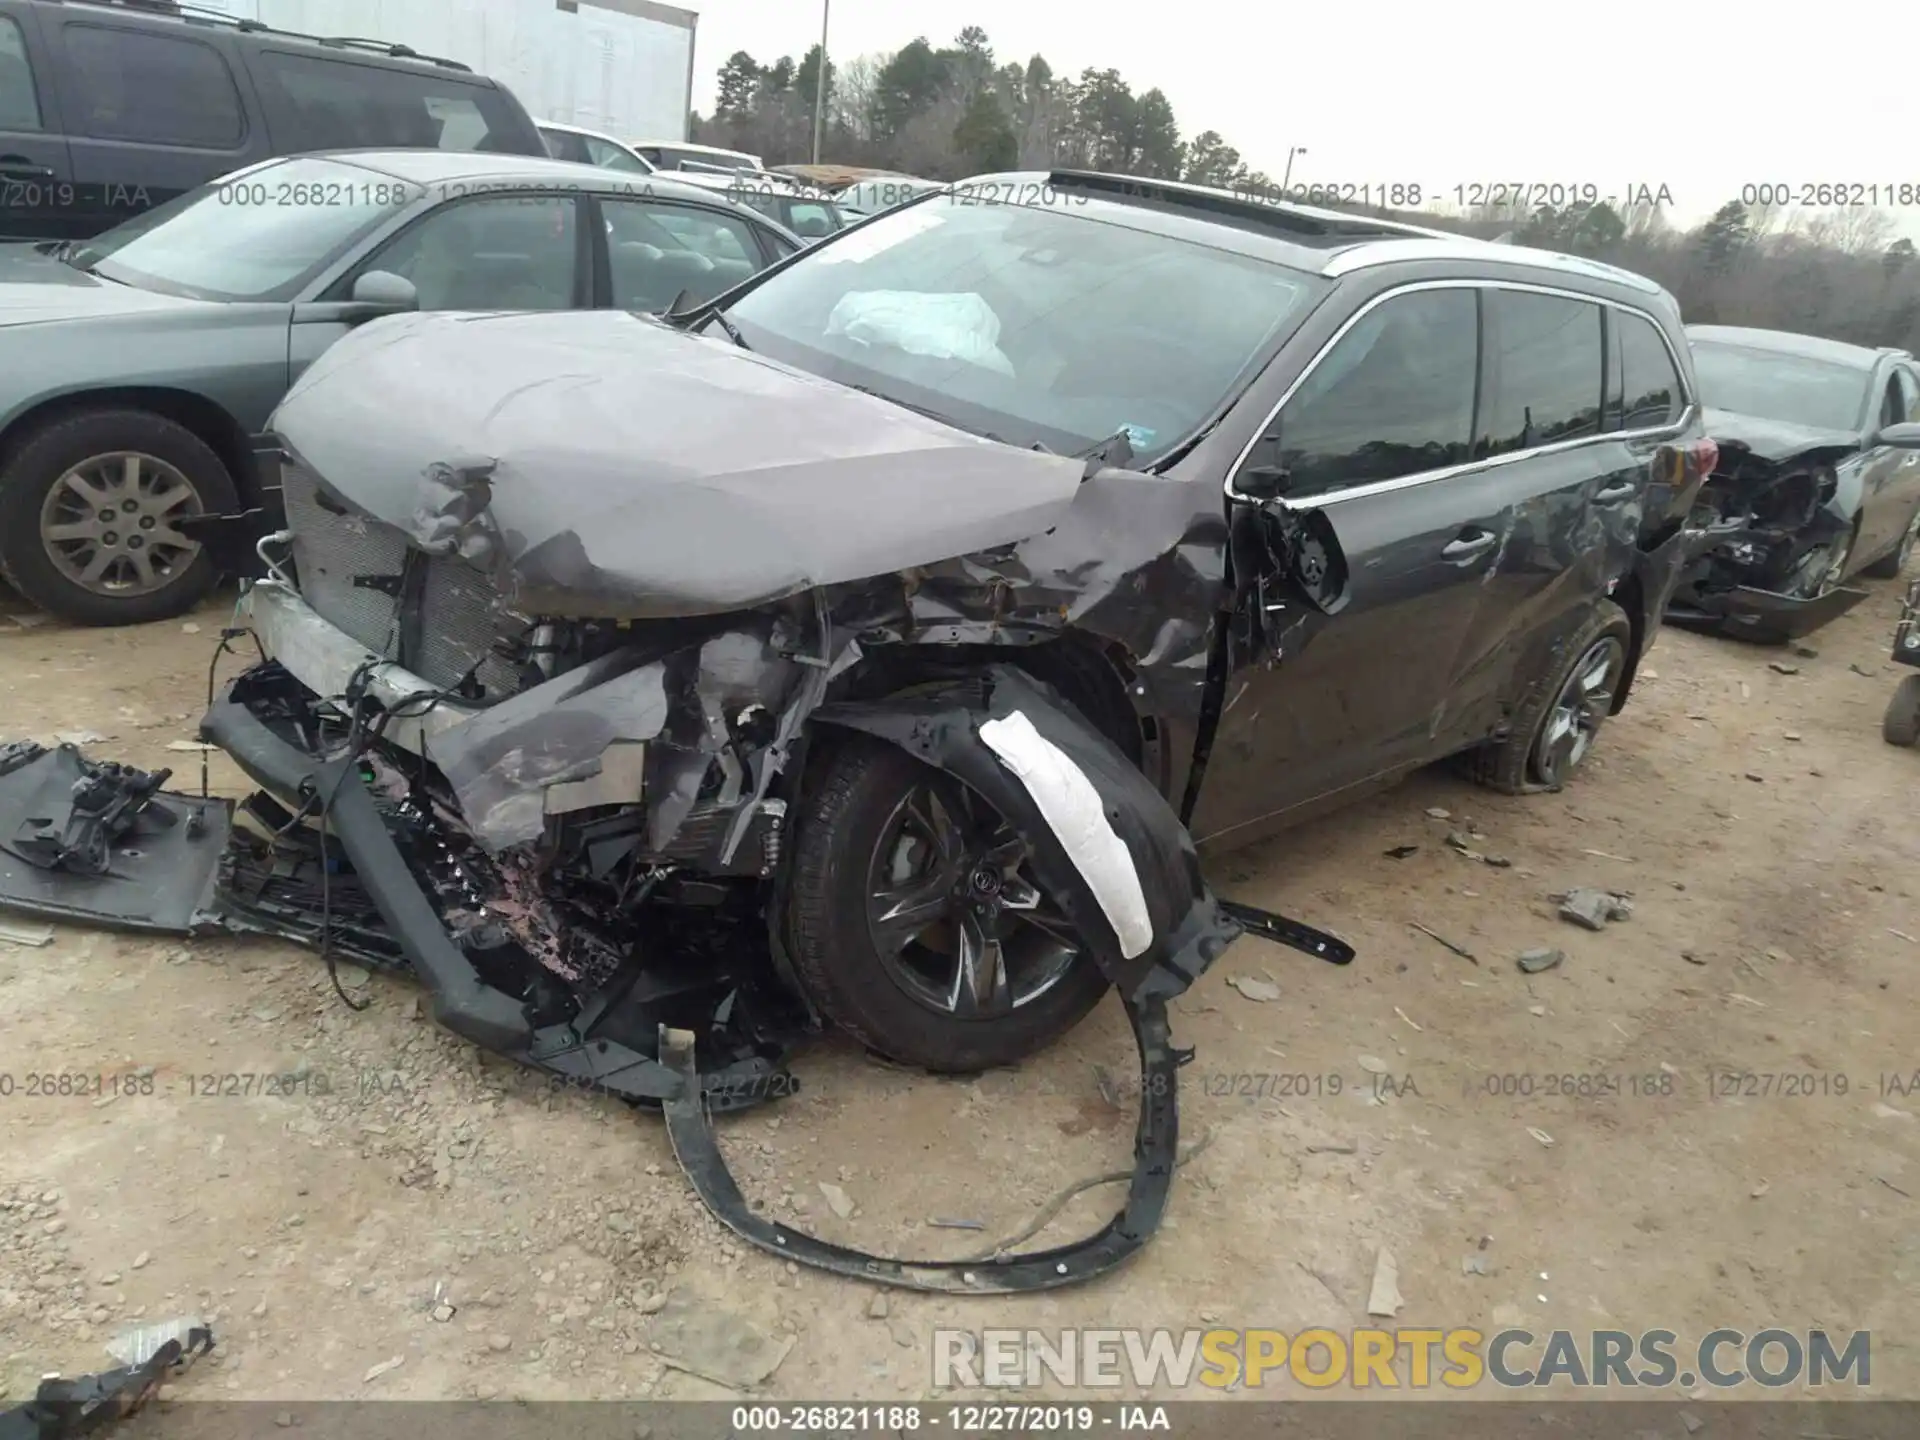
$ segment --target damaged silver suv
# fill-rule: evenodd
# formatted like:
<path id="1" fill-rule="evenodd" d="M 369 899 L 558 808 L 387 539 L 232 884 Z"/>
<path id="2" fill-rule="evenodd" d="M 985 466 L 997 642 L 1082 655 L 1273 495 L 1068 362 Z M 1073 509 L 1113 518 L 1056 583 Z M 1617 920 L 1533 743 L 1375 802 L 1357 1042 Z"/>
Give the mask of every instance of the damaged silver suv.
<path id="1" fill-rule="evenodd" d="M 1059 171 L 970 181 L 847 229 L 719 298 L 666 314 L 420 314 L 375 321 L 308 368 L 276 413 L 287 516 L 225 639 L 262 652 L 211 707 L 201 729 L 263 787 L 238 813 L 154 793 L 161 781 L 52 752 L 0 758 L 0 813 L 30 791 L 73 812 L 37 835 L 36 866 L 142 880 L 85 894 L 41 879 L 50 912 L 265 931 L 415 972 L 450 1029 L 571 1081 L 662 1106 L 696 1189 L 755 1244 L 816 1264 L 872 1266 L 746 1213 L 699 1115 L 783 1092 L 787 1048 L 829 1023 L 895 1060 L 951 1072 L 1015 1062 L 1057 1038 L 1117 987 L 1142 1050 L 1141 1165 L 1126 1212 L 1085 1250 L 1033 1259 L 1022 1284 L 1068 1283 L 1113 1263 L 1150 1232 L 1171 1173 L 1175 1066 L 1165 1006 L 1243 932 L 1343 964 L 1353 951 L 1325 933 L 1212 896 L 1194 844 L 1229 845 L 1447 755 L 1505 792 L 1559 788 L 1621 705 L 1697 536 L 1683 523 L 1711 463 L 1674 300 L 1647 280 L 1588 262 L 1183 186 Z M 1000 1262 L 921 1278 L 937 1288 L 1009 1288 Z"/>

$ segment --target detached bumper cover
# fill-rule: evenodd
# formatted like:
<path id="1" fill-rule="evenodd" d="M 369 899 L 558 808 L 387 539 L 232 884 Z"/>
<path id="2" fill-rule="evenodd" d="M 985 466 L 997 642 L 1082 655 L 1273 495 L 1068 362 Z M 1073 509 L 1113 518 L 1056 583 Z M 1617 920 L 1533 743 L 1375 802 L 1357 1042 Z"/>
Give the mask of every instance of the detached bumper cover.
<path id="1" fill-rule="evenodd" d="M 1747 586 L 1713 594 L 1693 594 L 1677 597 L 1668 609 L 1667 619 L 1683 628 L 1704 629 L 1737 637 L 1779 643 L 1798 639 L 1834 621 L 1868 598 L 1870 591 L 1842 586 L 1815 598 L 1799 598 Z"/>

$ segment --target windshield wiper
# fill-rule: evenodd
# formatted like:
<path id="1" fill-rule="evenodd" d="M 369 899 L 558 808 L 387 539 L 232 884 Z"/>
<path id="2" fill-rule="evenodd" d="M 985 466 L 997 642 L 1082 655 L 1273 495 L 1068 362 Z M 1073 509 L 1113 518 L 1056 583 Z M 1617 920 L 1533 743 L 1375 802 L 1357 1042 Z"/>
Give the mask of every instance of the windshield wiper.
<path id="1" fill-rule="evenodd" d="M 683 288 L 661 317 L 669 324 L 684 331 L 692 329 L 696 323 L 710 320 L 719 325 L 730 340 L 742 349 L 752 350 L 739 330 L 722 312 L 716 302 L 708 302 L 686 312 L 680 312 L 679 307 L 691 293 Z"/>

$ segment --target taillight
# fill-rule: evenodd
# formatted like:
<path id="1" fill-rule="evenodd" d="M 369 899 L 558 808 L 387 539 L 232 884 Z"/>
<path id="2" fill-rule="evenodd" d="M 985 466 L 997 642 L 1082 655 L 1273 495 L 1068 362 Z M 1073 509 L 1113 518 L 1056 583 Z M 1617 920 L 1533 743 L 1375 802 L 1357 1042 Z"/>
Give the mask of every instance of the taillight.
<path id="1" fill-rule="evenodd" d="M 1719 448 L 1715 440 L 1702 438 L 1679 446 L 1661 446 L 1654 455 L 1650 467 L 1654 481 L 1677 492 L 1685 492 L 1696 487 L 1713 473 L 1719 458 Z"/>
<path id="2" fill-rule="evenodd" d="M 1719 449 L 1716 441 L 1707 437 L 1692 442 L 1685 448 L 1688 478 L 1704 478 L 1712 474 L 1718 465 Z"/>

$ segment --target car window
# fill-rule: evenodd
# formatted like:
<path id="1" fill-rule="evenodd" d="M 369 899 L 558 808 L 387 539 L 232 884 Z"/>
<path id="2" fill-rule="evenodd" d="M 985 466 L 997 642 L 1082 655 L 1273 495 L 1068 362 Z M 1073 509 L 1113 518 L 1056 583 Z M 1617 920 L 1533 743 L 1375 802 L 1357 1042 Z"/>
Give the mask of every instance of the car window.
<path id="1" fill-rule="evenodd" d="M 1920 377 L 1916 377 L 1913 371 L 1903 365 L 1896 368 L 1896 381 L 1900 388 L 1902 410 L 1898 420 L 1909 423 L 1920 422 Z"/>
<path id="2" fill-rule="evenodd" d="M 572 132 L 542 128 L 540 132 L 549 154 L 554 158 L 577 163 L 590 163 L 584 137 Z"/>
<path id="3" fill-rule="evenodd" d="M 656 312 L 667 309 L 683 291 L 691 302 L 711 299 L 750 277 L 761 268 L 757 244 L 747 222 L 733 215 L 656 201 L 603 199 L 601 205 L 606 217 L 613 305 L 619 309 Z"/>
<path id="4" fill-rule="evenodd" d="M 1288 497 L 1317 495 L 1466 462 L 1472 440 L 1480 323 L 1472 290 L 1439 288 L 1393 296 L 1366 313 L 1321 359 L 1282 410 L 1279 437 L 1281 462 L 1289 472 Z"/>
<path id="5" fill-rule="evenodd" d="M 1673 359 L 1655 324 L 1641 316 L 1615 309 L 1613 319 L 1620 329 L 1622 418 L 1619 428 L 1629 431 L 1659 428 L 1676 422 L 1685 406 L 1684 390 Z"/>
<path id="6" fill-rule="evenodd" d="M 739 298 L 726 312 L 752 347 L 802 369 L 949 417 L 960 427 L 1019 445 L 1039 443 L 1059 453 L 1081 452 L 1124 432 L 1140 465 L 1150 465 L 1189 438 L 1236 396 L 1329 284 L 1322 277 L 1212 242 L 1211 230 L 1196 226 L 1173 235 L 1142 227 L 1133 206 L 1089 195 L 1084 203 L 1050 204 L 1035 200 L 969 207 L 922 204 L 879 215 L 809 250 Z"/>
<path id="7" fill-rule="evenodd" d="M 840 228 L 833 208 L 824 202 L 795 200 L 788 203 L 785 221 L 787 227 L 806 240 L 822 238 Z"/>
<path id="8" fill-rule="evenodd" d="M 577 203 L 571 196 L 505 195 L 448 203 L 410 226 L 359 267 L 360 271 L 381 270 L 398 274 L 415 284 L 421 310 L 559 310 L 573 307 L 576 293 Z"/>
<path id="9" fill-rule="evenodd" d="M 446 76 L 270 50 L 258 52 L 257 66 L 269 77 L 269 99 L 276 143 L 294 150 L 403 147 L 467 151 L 502 150 L 518 154 L 522 126 L 499 91 Z"/>
<path id="10" fill-rule="evenodd" d="M 1598 433 L 1604 379 L 1601 310 L 1598 304 L 1515 290 L 1491 288 L 1484 292 L 1489 311 L 1489 344 L 1497 345 L 1494 396 L 1483 432 L 1488 442 L 1486 454 L 1497 455 Z"/>
<path id="11" fill-rule="evenodd" d="M 115 28 L 67 23 L 61 30 L 77 111 L 68 121 L 72 131 L 87 137 L 206 149 L 228 149 L 240 142 L 246 130 L 242 105 L 226 61 L 216 49 L 197 41 Z"/>
<path id="12" fill-rule="evenodd" d="M 1890 374 L 1884 391 L 1878 425 L 1882 427 L 1905 422 L 1911 411 L 1911 402 L 1903 383 L 1903 373 L 1901 367 L 1895 366 Z"/>
<path id="13" fill-rule="evenodd" d="M 34 79 L 26 52 L 24 38 L 18 24 L 9 17 L 0 16 L 0 131 L 35 132 L 43 128 Z"/>
<path id="14" fill-rule="evenodd" d="M 241 178 L 213 182 L 140 214 L 84 243 L 68 262 L 123 284 L 209 300 L 292 300 L 303 285 L 414 198 L 414 188 L 368 170 L 320 158 L 295 157 L 245 171 Z"/>
<path id="15" fill-rule="evenodd" d="M 583 148 L 587 162 L 600 167 L 628 173 L 651 173 L 649 166 L 623 147 L 597 137 L 579 137 L 584 141 Z"/>
<path id="16" fill-rule="evenodd" d="M 1774 350 L 1690 337 L 1702 406 L 1829 431 L 1858 431 L 1864 411 L 1871 420 L 1885 397 L 1875 398 L 1868 369 Z"/>

